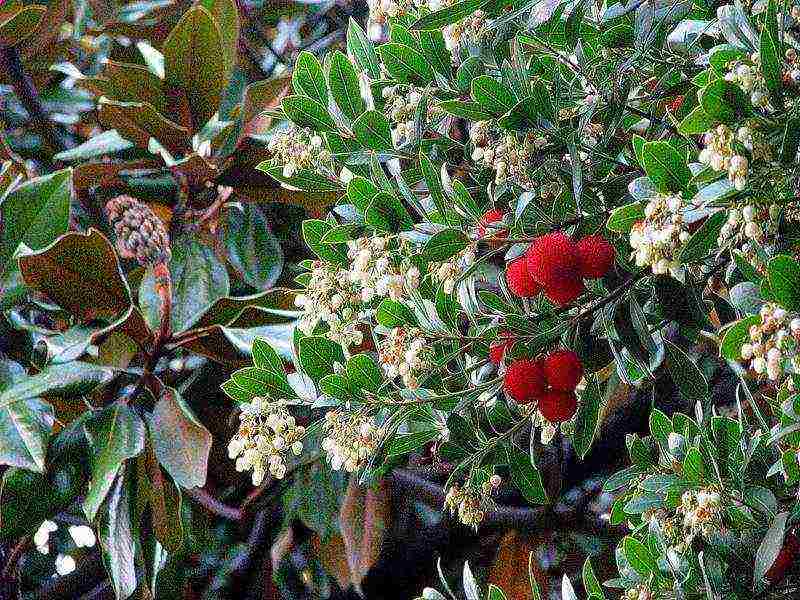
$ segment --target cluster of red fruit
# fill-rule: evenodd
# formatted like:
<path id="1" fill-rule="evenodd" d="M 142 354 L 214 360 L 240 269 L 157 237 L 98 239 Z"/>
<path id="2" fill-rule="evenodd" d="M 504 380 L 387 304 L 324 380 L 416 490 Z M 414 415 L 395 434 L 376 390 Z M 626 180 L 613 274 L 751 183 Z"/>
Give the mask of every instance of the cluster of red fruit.
<path id="1" fill-rule="evenodd" d="M 549 422 L 558 423 L 569 420 L 575 413 L 577 408 L 576 388 L 583 375 L 583 366 L 577 354 L 567 350 L 558 350 L 549 354 L 546 358 L 537 360 L 524 358 L 515 360 L 509 365 L 506 371 L 504 381 L 505 390 L 517 403 L 525 405 L 537 401 L 539 411 Z"/>
<path id="2" fill-rule="evenodd" d="M 615 261 L 615 248 L 600 235 L 586 236 L 576 243 L 561 231 L 537 237 L 530 245 L 524 255 L 508 263 L 506 267 L 506 277 L 510 291 L 520 297 L 533 297 L 543 291 L 549 300 L 560 306 L 564 306 L 572 302 L 582 294 L 585 289 L 583 280 L 601 278 L 609 271 Z"/>

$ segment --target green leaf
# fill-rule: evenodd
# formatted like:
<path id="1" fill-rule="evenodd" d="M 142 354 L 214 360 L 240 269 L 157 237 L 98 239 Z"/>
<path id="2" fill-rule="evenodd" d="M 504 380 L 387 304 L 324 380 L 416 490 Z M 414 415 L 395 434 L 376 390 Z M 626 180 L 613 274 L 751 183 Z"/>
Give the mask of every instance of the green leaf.
<path id="1" fill-rule="evenodd" d="M 475 11 L 487 3 L 487 0 L 464 0 L 441 9 L 429 13 L 421 17 L 411 25 L 411 29 L 418 30 L 437 30 L 461 20 L 470 15 Z"/>
<path id="2" fill-rule="evenodd" d="M 326 375 L 333 373 L 335 363 L 344 364 L 345 360 L 341 346 L 321 336 L 308 336 L 300 339 L 298 343 L 298 354 L 300 363 L 305 373 L 316 382 Z"/>
<path id="3" fill-rule="evenodd" d="M 376 80 L 380 78 L 381 74 L 378 59 L 373 45 L 355 19 L 351 17 L 348 22 L 347 37 L 347 48 L 348 52 L 353 59 L 360 70 L 366 72 L 371 78 Z"/>
<path id="4" fill-rule="evenodd" d="M 703 482 L 705 474 L 703 459 L 700 451 L 696 448 L 692 446 L 687 452 L 683 465 L 683 477 L 689 482 L 693 484 L 699 484 Z"/>
<path id="5" fill-rule="evenodd" d="M 175 481 L 175 483 L 185 488 L 202 487 L 206 481 L 207 467 L 212 439 L 208 430 L 200 423 L 177 391 L 166 387 L 154 408 L 150 423 L 150 432 L 155 454 L 159 462 Z"/>
<path id="6" fill-rule="evenodd" d="M 115 595 L 118 600 L 125 600 L 134 594 L 138 586 L 135 561 L 137 541 L 136 527 L 133 502 L 134 503 L 133 489 L 128 477 L 121 473 L 113 482 L 113 487 L 109 490 L 107 507 L 100 518 L 97 529 L 104 562 L 114 588 Z"/>
<path id="7" fill-rule="evenodd" d="M 388 120 L 384 114 L 375 110 L 370 110 L 358 117 L 353 124 L 353 131 L 358 142 L 362 145 L 370 149 L 380 152 L 389 151 L 393 149 L 393 144 L 390 125 Z"/>
<path id="8" fill-rule="evenodd" d="M 438 104 L 438 108 L 454 116 L 476 121 L 488 120 L 492 118 L 492 114 L 485 111 L 477 102 L 469 102 L 458 100 L 450 100 L 448 101 L 443 101 Z"/>
<path id="9" fill-rule="evenodd" d="M 533 504 L 545 504 L 547 501 L 547 497 L 538 468 L 532 463 L 530 455 L 515 448 L 509 446 L 508 451 L 508 459 L 513 483 L 523 495 L 527 501 Z"/>
<path id="10" fill-rule="evenodd" d="M 125 460 L 135 457 L 144 449 L 145 427 L 142 421 L 131 408 L 121 402 L 117 402 L 112 405 L 99 410 L 88 419 L 84 426 L 85 433 L 92 447 L 91 482 L 82 506 L 89 521 L 94 520 L 103 502 L 111 490 Z"/>
<path id="11" fill-rule="evenodd" d="M 329 94 L 328 89 L 322 67 L 317 58 L 311 53 L 307 51 L 302 51 L 298 56 L 294 66 L 292 77 L 292 82 L 295 93 L 305 96 L 317 102 L 323 107 L 327 107 Z"/>
<path id="12" fill-rule="evenodd" d="M 365 111 L 365 104 L 360 92 L 359 83 L 355 69 L 348 59 L 342 52 L 337 50 L 332 55 L 329 72 L 329 82 L 331 94 L 334 100 L 344 115 L 352 121 Z"/>
<path id="13" fill-rule="evenodd" d="M 668 142 L 648 142 L 644 144 L 642 152 L 643 167 L 647 175 L 660 192 L 679 192 L 684 190 L 691 179 L 691 173 L 683 156 Z"/>
<path id="14" fill-rule="evenodd" d="M 279 166 L 272 166 L 267 162 L 263 162 L 256 167 L 270 176 L 280 182 L 295 187 L 304 192 L 342 192 L 342 185 L 316 172 L 309 169 L 301 169 L 295 172 L 290 178 L 283 175 L 283 167 Z"/>
<path id="15" fill-rule="evenodd" d="M 687 354 L 675 344 L 665 339 L 666 361 L 668 369 L 673 380 L 683 397 L 692 403 L 699 402 L 705 404 L 709 402 L 709 396 L 708 383 L 704 375 Z"/>
<path id="16" fill-rule="evenodd" d="M 767 5 L 759 44 L 761 64 L 761 70 L 766 86 L 771 92 L 776 93 L 780 91 L 782 84 L 782 59 L 780 47 L 776 4 L 775 0 L 770 0 Z"/>
<path id="17" fill-rule="evenodd" d="M 335 132 L 337 129 L 335 122 L 325 106 L 314 100 L 308 97 L 295 95 L 293 96 L 288 96 L 282 100 L 282 108 L 289 119 L 299 126 L 311 128 L 316 131 L 328 131 Z"/>
<path id="18" fill-rule="evenodd" d="M 224 65 L 227 81 L 235 69 L 239 47 L 239 38 L 240 30 L 238 0 L 207 0 L 204 6 L 211 14 L 220 30 L 223 51 Z"/>
<path id="19" fill-rule="evenodd" d="M 252 355 L 254 366 L 266 370 L 271 371 L 280 375 L 284 374 L 284 368 L 283 361 L 276 351 L 272 347 L 269 343 L 261 339 L 256 339 L 253 344 Z"/>
<path id="20" fill-rule="evenodd" d="M 616 208 L 610 215 L 606 223 L 606 228 L 612 231 L 620 233 L 628 233 L 636 222 L 643 220 L 645 218 L 643 202 L 635 202 Z"/>
<path id="21" fill-rule="evenodd" d="M 353 356 L 347 361 L 346 368 L 348 379 L 355 386 L 360 389 L 365 389 L 374 393 L 377 392 L 383 380 L 383 374 L 380 368 L 376 362 L 366 354 L 358 354 Z"/>
<path id="22" fill-rule="evenodd" d="M 678 132 L 684 135 L 700 135 L 712 129 L 717 122 L 706 113 L 702 106 L 697 106 L 687 115 L 681 121 L 678 126 Z"/>
<path id="23" fill-rule="evenodd" d="M 387 442 L 385 450 L 387 457 L 391 457 L 404 456 L 422 448 L 430 442 L 440 437 L 441 431 L 437 429 L 429 429 L 406 434 L 397 434 L 391 437 Z"/>
<path id="24" fill-rule="evenodd" d="M 70 398 L 90 393 L 94 389 L 111 381 L 115 376 L 114 369 L 76 361 L 72 362 L 50 365 L 37 374 L 20 379 L 0 393 L 0 409 L 4 409 L 9 404 L 45 395 L 64 398 Z"/>
<path id="25" fill-rule="evenodd" d="M 180 332 L 189 328 L 217 301 L 229 295 L 230 283 L 227 271 L 212 249 L 196 240 L 186 237 L 172 244 L 173 251 L 169 266 L 172 279 L 172 296 L 171 325 L 173 332 Z M 139 301 L 142 312 L 151 328 L 157 329 L 160 321 L 159 312 L 160 298 L 156 290 L 156 279 L 152 267 L 147 270 L 139 291 Z"/>
<path id="26" fill-rule="evenodd" d="M 580 393 L 580 407 L 577 414 L 573 439 L 573 444 L 576 454 L 583 459 L 590 450 L 595 437 L 599 421 L 599 413 L 602 402 L 600 390 L 596 377 L 590 375 L 587 379 L 586 387 Z"/>
<path id="27" fill-rule="evenodd" d="M 655 559 L 647 547 L 632 536 L 626 536 L 621 543 L 621 548 L 623 549 L 624 555 L 631 567 L 641 576 L 646 578 L 658 572 L 658 567 Z"/>
<path id="28" fill-rule="evenodd" d="M 37 252 L 21 256 L 19 260 L 21 274 L 29 287 L 43 294 L 53 302 L 85 322 L 101 319 L 112 320 L 124 313 L 131 306 L 131 292 L 122 272 L 115 250 L 109 241 L 97 230 L 90 228 L 87 233 L 71 232 L 60 237 L 51 245 Z"/>
<path id="29" fill-rule="evenodd" d="M 414 222 L 401 202 L 392 194 L 385 192 L 380 192 L 373 197 L 369 204 L 365 213 L 365 219 L 366 223 L 378 229 L 389 232 L 393 232 L 408 231 L 414 229 Z"/>
<path id="30" fill-rule="evenodd" d="M 313 252 L 323 260 L 337 264 L 344 265 L 348 263 L 346 246 L 343 244 L 326 244 L 321 241 L 325 234 L 332 228 L 331 224 L 325 221 L 312 219 L 304 221 L 302 225 L 302 229 L 303 237 L 305 242 Z"/>
<path id="31" fill-rule="evenodd" d="M 283 269 L 284 257 L 280 243 L 271 231 L 270 226 L 260 208 L 252 203 L 246 203 L 239 206 L 233 205 L 225 208 L 224 217 L 224 238 L 228 261 L 247 284 L 258 290 L 271 288 L 277 281 Z"/>
<path id="32" fill-rule="evenodd" d="M 387 43 L 380 46 L 377 51 L 384 65 L 391 76 L 399 82 L 424 85 L 432 81 L 434 76 L 430 65 L 423 55 L 415 49 L 403 44 Z"/>
<path id="33" fill-rule="evenodd" d="M 788 118 L 786 122 L 780 145 L 780 158 L 782 163 L 789 164 L 794 164 L 797 155 L 798 147 L 800 144 L 800 118 Z"/>
<path id="34" fill-rule="evenodd" d="M 417 325 L 416 319 L 410 308 L 399 302 L 386 298 L 381 302 L 376 311 L 375 318 L 379 324 L 389 328 L 400 327 L 406 325 Z"/>
<path id="35" fill-rule="evenodd" d="M 761 324 L 761 317 L 758 315 L 754 315 L 736 322 L 724 330 L 724 334 L 720 346 L 720 355 L 730 361 L 737 361 L 742 359 L 741 352 L 741 348 L 743 344 L 749 341 L 749 332 L 750 326 Z"/>
<path id="36" fill-rule="evenodd" d="M 444 261 L 464 250 L 469 245 L 469 240 L 462 230 L 454 229 L 446 229 L 439 232 L 429 239 L 425 244 L 422 251 L 422 255 L 426 260 L 435 262 Z"/>
<path id="37" fill-rule="evenodd" d="M 490 584 L 488 590 L 487 596 L 487 600 L 507 600 L 505 593 L 498 587 L 493 584 Z"/>
<path id="38" fill-rule="evenodd" d="M 319 387 L 322 393 L 332 398 L 345 402 L 349 402 L 355 398 L 349 382 L 347 378 L 341 375 L 335 374 L 328 374 L 321 378 L 319 382 Z"/>
<path id="39" fill-rule="evenodd" d="M 48 440 L 54 423 L 53 407 L 37 398 L 31 398 L 10 403 L 0 408 L 0 464 L 19 467 L 43 473 Z M 3 359 L 0 363 L 0 390 L 4 390 L 28 377 L 26 371 L 17 363 Z"/>
<path id="40" fill-rule="evenodd" d="M 585 562 L 582 571 L 582 578 L 584 587 L 588 596 L 592 598 L 596 597 L 602 600 L 605 600 L 605 596 L 603 588 L 594 572 L 591 562 L 590 556 Z"/>
<path id="41" fill-rule="evenodd" d="M 720 232 L 727 219 L 727 212 L 723 210 L 715 213 L 706 219 L 697 231 L 695 231 L 680 251 L 678 255 L 678 260 L 682 263 L 686 264 L 698 262 L 707 257 L 713 251 L 717 248 Z"/>
<path id="42" fill-rule="evenodd" d="M 27 181 L 16 188 L 0 203 L 0 213 L 2 224 L 0 231 L 0 276 L 6 271 L 21 242 L 33 250 L 40 250 L 67 231 L 72 190 L 72 170 L 67 169 Z"/>
<path id="43" fill-rule="evenodd" d="M 481 108 L 494 115 L 501 115 L 511 110 L 516 103 L 513 92 L 503 83 L 487 75 L 483 75 L 473 80 L 471 88 L 471 95 L 473 99 Z"/>
<path id="44" fill-rule="evenodd" d="M 717 79 L 701 90 L 699 94 L 700 104 L 707 115 L 711 118 L 721 122 L 730 123 L 735 122 L 737 114 L 744 113 L 749 107 L 749 100 L 739 86 L 723 79 Z"/>
<path id="45" fill-rule="evenodd" d="M 800 263 L 789 255 L 778 255 L 771 259 L 767 268 L 767 273 L 770 289 L 776 301 L 787 310 L 796 311 L 800 310 Z"/>
<path id="46" fill-rule="evenodd" d="M 203 6 L 195 5 L 186 12 L 164 42 L 163 48 L 165 76 L 164 82 L 168 90 L 168 97 L 184 99 L 185 104 L 177 102 L 191 112 L 193 131 L 199 131 L 206 122 L 217 112 L 223 91 L 228 81 L 226 74 L 226 54 L 219 25 L 214 20 L 211 14 Z"/>
<path id="47" fill-rule="evenodd" d="M 0 23 L 0 45 L 7 47 L 13 47 L 20 44 L 34 34 L 35 34 L 42 20 L 46 14 L 46 7 L 37 5 L 23 6 L 15 8 L 13 3 L 9 1 L 7 10 L 13 11 L 10 15 L 6 12 L 2 15 Z"/>
<path id="48" fill-rule="evenodd" d="M 254 398 L 264 396 L 277 400 L 293 399 L 298 396 L 289 383 L 286 375 L 283 370 L 279 371 L 257 367 L 247 367 L 234 372 L 231 377 L 231 382 L 225 391 L 236 400 L 248 402 Z"/>
<path id="49" fill-rule="evenodd" d="M 436 209 L 439 214 L 439 221 L 445 223 L 449 223 L 449 212 L 445 203 L 444 192 L 439 173 L 430 158 L 421 150 L 419 156 L 420 167 L 426 184 L 431 195 L 431 198 Z"/>

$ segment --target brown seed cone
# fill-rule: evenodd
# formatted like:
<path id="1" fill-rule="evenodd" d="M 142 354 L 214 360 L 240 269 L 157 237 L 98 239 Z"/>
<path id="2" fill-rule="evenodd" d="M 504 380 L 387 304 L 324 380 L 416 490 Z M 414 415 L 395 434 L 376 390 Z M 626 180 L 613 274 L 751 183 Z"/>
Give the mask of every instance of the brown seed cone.
<path id="1" fill-rule="evenodd" d="M 135 259 L 144 266 L 169 261 L 171 254 L 169 246 L 169 238 L 163 223 L 148 206 L 133 197 L 125 195 L 120 195 L 107 202 L 105 209 L 109 220 L 113 226 L 117 237 L 116 246 L 121 257 Z"/>

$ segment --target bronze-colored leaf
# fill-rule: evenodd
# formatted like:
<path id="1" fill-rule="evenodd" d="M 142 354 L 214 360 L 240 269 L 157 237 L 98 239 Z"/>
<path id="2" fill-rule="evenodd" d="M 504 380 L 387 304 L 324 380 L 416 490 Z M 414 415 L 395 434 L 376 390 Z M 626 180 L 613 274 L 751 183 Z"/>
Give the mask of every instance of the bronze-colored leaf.
<path id="1" fill-rule="evenodd" d="M 374 487 L 364 488 L 359 485 L 357 477 L 351 477 L 340 510 L 339 518 L 340 530 L 343 538 L 350 575 L 350 581 L 356 590 L 360 590 L 361 583 L 372 566 L 377 562 L 390 518 L 390 509 L 389 496 L 385 482 L 381 480 Z"/>
<path id="2" fill-rule="evenodd" d="M 144 470 L 145 477 L 139 480 L 147 483 L 148 497 L 144 499 L 149 502 L 151 509 L 153 528 L 156 537 L 165 549 L 170 552 L 174 552 L 180 549 L 183 543 L 183 525 L 181 519 L 181 496 L 180 491 L 170 477 L 162 472 L 155 455 L 152 445 L 148 443 L 145 451 L 138 459 L 140 467 Z"/>
<path id="3" fill-rule="evenodd" d="M 168 98 L 185 96 L 192 118 L 192 129 L 197 132 L 217 111 L 222 93 L 226 86 L 228 79 L 225 73 L 225 59 L 222 34 L 219 27 L 210 13 L 200 5 L 196 5 L 187 11 L 165 41 L 163 48 L 165 63 L 165 82 Z"/>
<path id="4" fill-rule="evenodd" d="M 31 288 L 42 293 L 55 303 L 85 321 L 101 318 L 111 320 L 127 310 L 131 303 L 130 291 L 122 273 L 113 245 L 98 231 L 91 228 L 87 233 L 71 232 L 62 236 L 51 245 L 43 250 L 20 257 L 20 269 L 25 283 Z"/>
<path id="5" fill-rule="evenodd" d="M 268 312 L 293 310 L 296 291 L 284 288 L 274 288 L 270 290 L 250 296 L 240 297 L 226 297 L 218 299 L 197 322 L 192 329 L 201 329 L 215 325 L 219 325 L 243 327 L 253 327 L 271 324 L 283 323 L 293 320 L 292 316 Z M 246 319 L 239 319 L 249 307 L 261 308 L 268 311 L 260 315 L 254 312 L 249 312 Z"/>
<path id="6" fill-rule="evenodd" d="M 541 541 L 523 536 L 515 531 L 509 531 L 503 537 L 499 545 L 495 560 L 488 573 L 487 584 L 493 584 L 504 590 L 508 600 L 532 600 L 531 588 L 527 576 L 530 554 L 534 552 Z M 535 559 L 530 562 L 535 580 L 543 598 L 549 597 L 546 575 L 539 566 Z"/>
<path id="7" fill-rule="evenodd" d="M 144 149 L 148 149 L 150 137 L 154 138 L 163 146 L 173 153 L 181 153 L 186 151 L 190 148 L 188 131 L 160 114 L 150 104 L 134 102 L 130 103 L 108 101 L 104 99 L 99 104 L 98 115 L 100 123 L 107 129 L 116 129 L 122 136 Z"/>
<path id="8" fill-rule="evenodd" d="M 282 99 L 290 88 L 291 77 L 283 77 L 274 79 L 256 82 L 248 86 L 245 90 L 241 119 L 243 125 L 241 136 L 256 135 L 265 132 L 272 122 L 272 118 L 264 113 L 279 106 Z"/>

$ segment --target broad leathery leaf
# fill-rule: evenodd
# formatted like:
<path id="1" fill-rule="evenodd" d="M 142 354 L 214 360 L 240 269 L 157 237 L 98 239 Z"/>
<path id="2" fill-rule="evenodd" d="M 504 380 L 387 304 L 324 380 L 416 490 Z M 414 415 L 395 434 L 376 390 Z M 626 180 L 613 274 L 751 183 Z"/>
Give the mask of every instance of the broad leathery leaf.
<path id="1" fill-rule="evenodd" d="M 111 490 L 124 462 L 128 459 L 136 456 L 144 449 L 145 433 L 145 424 L 133 410 L 122 402 L 118 402 L 98 411 L 89 418 L 83 427 L 93 450 L 91 470 L 91 481 L 83 503 L 84 512 L 89 520 L 94 520 L 103 502 Z"/>
<path id="2" fill-rule="evenodd" d="M 177 391 L 171 388 L 166 388 L 155 406 L 150 423 L 150 432 L 155 454 L 159 462 L 172 477 L 178 485 L 186 488 L 199 487 L 205 485 L 208 460 L 212 439 L 210 433 L 197 419 L 189 407 Z"/>
<path id="3" fill-rule="evenodd" d="M 27 181 L 16 188 L 0 203 L 0 214 L 4 226 L 0 230 L 0 275 L 7 270 L 14 254 L 22 243 L 33 250 L 39 250 L 67 231 L 72 190 L 72 170 L 67 169 Z"/>
<path id="4" fill-rule="evenodd" d="M 62 236 L 46 248 L 34 253 L 21 256 L 19 260 L 21 273 L 27 285 L 85 322 L 100 319 L 112 320 L 128 310 L 131 304 L 131 292 L 122 272 L 115 250 L 107 238 L 91 227 L 87 233 L 71 232 Z"/>

